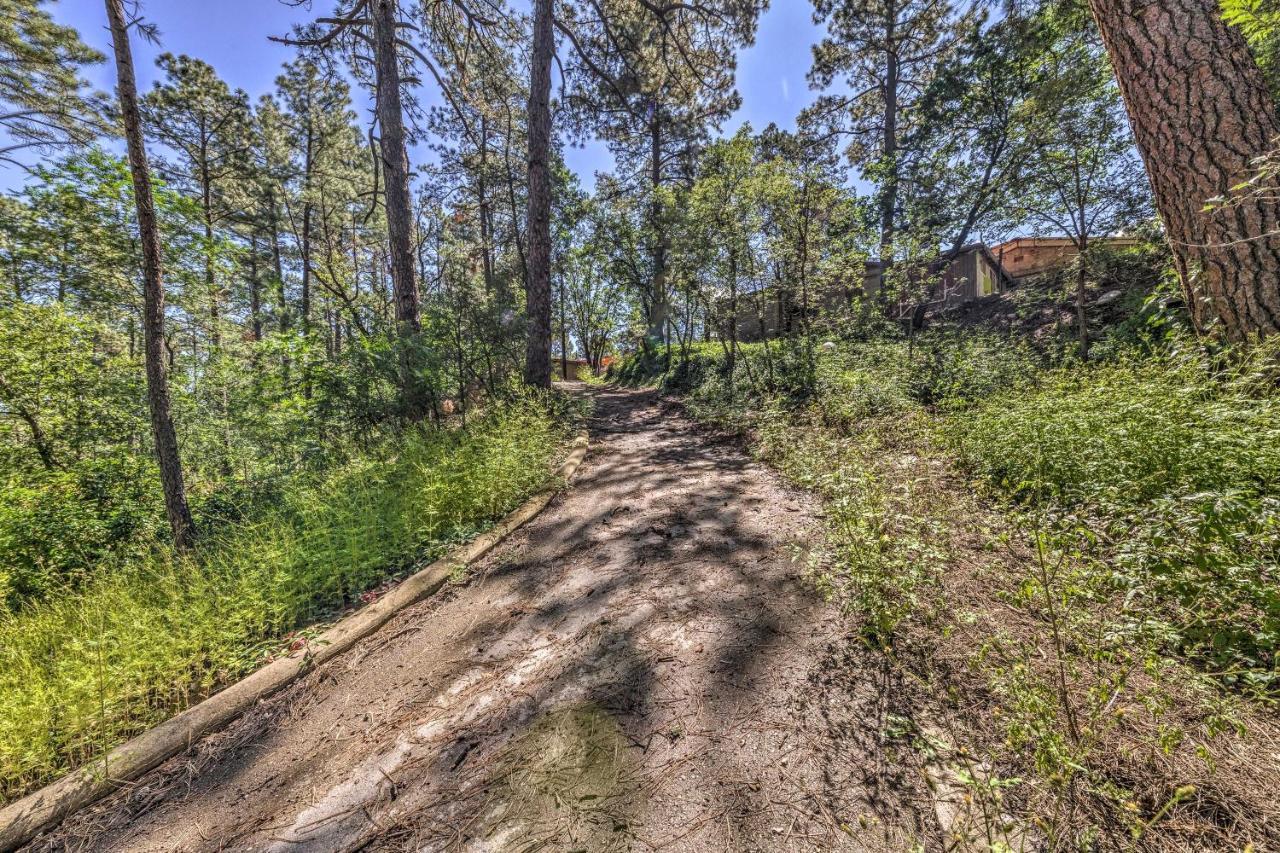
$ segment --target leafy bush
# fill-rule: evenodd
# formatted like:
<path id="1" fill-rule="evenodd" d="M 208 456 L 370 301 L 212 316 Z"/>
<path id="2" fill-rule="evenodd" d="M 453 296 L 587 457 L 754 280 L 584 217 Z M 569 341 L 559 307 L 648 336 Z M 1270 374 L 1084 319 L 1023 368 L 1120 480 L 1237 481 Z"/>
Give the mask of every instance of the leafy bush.
<path id="1" fill-rule="evenodd" d="M 23 603 L 79 584 L 92 571 L 140 557 L 167 534 L 156 469 L 137 457 L 120 456 L 86 460 L 72 468 L 12 477 L 0 495 L 0 572 L 8 581 L 0 585 L 0 611 L 18 609 Z"/>
<path id="2" fill-rule="evenodd" d="M 466 431 L 423 428 L 328 474 L 290 484 L 278 505 L 241 523 L 225 525 L 188 558 L 154 548 L 142 558 L 96 572 L 77 593 L 46 598 L 17 613 L 0 615 L 0 793 L 11 796 L 81 763 L 261 663 L 287 633 L 357 601 L 364 591 L 480 530 L 547 482 L 550 461 L 563 435 L 555 411 L 541 402 L 524 399 L 498 406 L 472 421 Z"/>
<path id="3" fill-rule="evenodd" d="M 1128 507 L 1168 494 L 1230 489 L 1267 490 L 1280 483 L 1280 397 L 1255 397 L 1229 378 L 1221 378 L 1189 358 L 1135 361 L 1048 372 L 1033 394 L 1021 389 L 997 395 L 971 413 L 954 418 L 952 425 L 960 455 L 979 475 L 1018 496 Z"/>
<path id="4" fill-rule="evenodd" d="M 998 394 L 968 413 L 951 418 L 947 428 L 960 458 L 973 473 L 1015 500 L 1054 511 L 1068 523 L 1085 526 L 1097 543 L 1095 559 L 1115 562 L 1115 583 L 1125 591 L 1134 613 L 1160 613 L 1167 641 L 1183 653 L 1199 658 L 1229 681 L 1267 688 L 1276 678 L 1276 644 L 1280 634 L 1280 515 L 1280 399 L 1268 377 L 1269 354 L 1264 350 L 1242 365 L 1220 371 L 1192 356 L 1170 356 L 1059 370 L 1046 374 L 1036 390 Z"/>
<path id="5" fill-rule="evenodd" d="M 946 513 L 930 503 L 934 496 L 920 483 L 885 476 L 884 465 L 888 456 L 911 467 L 929 464 L 925 460 L 892 454 L 878 433 L 842 434 L 796 420 L 777 408 L 768 410 L 758 423 L 761 454 L 793 482 L 823 497 L 827 529 L 822 564 L 813 568 L 820 590 L 860 617 L 864 637 L 886 648 L 892 645 L 898 624 L 920 605 L 922 588 L 933 581 L 945 561 L 938 544 Z"/>

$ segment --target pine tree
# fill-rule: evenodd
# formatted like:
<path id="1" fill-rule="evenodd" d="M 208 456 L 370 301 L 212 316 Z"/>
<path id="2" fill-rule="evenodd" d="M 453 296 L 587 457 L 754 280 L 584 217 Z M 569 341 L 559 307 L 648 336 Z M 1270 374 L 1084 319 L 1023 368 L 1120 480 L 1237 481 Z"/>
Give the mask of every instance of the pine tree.
<path id="1" fill-rule="evenodd" d="M 248 97 L 241 91 L 232 91 L 211 66 L 198 59 L 166 53 L 157 58 L 157 65 L 166 75 L 143 100 L 143 114 L 152 135 L 178 154 L 178 160 L 164 169 L 173 184 L 190 187 L 199 201 L 204 219 L 205 254 L 204 277 L 209 305 L 209 331 L 215 352 L 221 345 L 222 304 L 225 297 L 215 271 L 215 237 L 236 211 L 226 198 L 230 187 L 244 177 L 251 143 Z"/>
<path id="2" fill-rule="evenodd" d="M 55 23 L 46 10 L 44 0 L 0 0 L 0 162 L 21 166 L 20 153 L 28 149 L 45 150 L 54 147 L 86 144 L 106 128 L 102 116 L 103 104 L 100 96 L 88 93 L 80 69 L 104 61 L 104 56 L 83 43 L 75 30 Z"/>
<path id="3" fill-rule="evenodd" d="M 640 295 L 648 318 L 646 342 L 661 343 L 668 337 L 668 231 L 663 200 L 665 187 L 689 184 L 699 151 L 741 102 L 734 85 L 737 49 L 752 42 L 762 3 L 752 0 L 721 4 L 714 10 L 681 4 L 661 5 L 622 0 L 570 10 L 563 25 L 580 60 L 572 66 L 576 84 L 570 101 L 581 124 L 591 127 L 607 141 L 623 173 L 644 175 L 647 183 L 650 281 Z"/>
<path id="4" fill-rule="evenodd" d="M 1280 332 L 1280 215 L 1271 192 L 1240 197 L 1230 204 L 1209 204 L 1231 195 L 1234 187 L 1252 177 L 1256 160 L 1271 152 L 1280 136 L 1280 120 L 1268 85 L 1239 30 L 1223 21 L 1218 0 L 1166 0 L 1157 4 L 1138 0 L 1090 0 L 1090 6 L 1104 38 L 1148 174 L 1192 316 L 1198 329 L 1219 331 L 1231 341 Z"/>
<path id="5" fill-rule="evenodd" d="M 941 0 L 814 0 L 815 21 L 827 25 L 828 35 L 814 47 L 814 62 L 808 77 L 812 86 L 825 91 L 841 80 L 850 94 L 824 95 L 802 115 L 802 122 L 816 135 L 851 137 L 848 152 L 851 160 L 862 168 L 863 175 L 879 185 L 880 261 L 890 263 L 899 227 L 902 183 L 905 166 L 917 153 L 906 144 L 912 138 L 914 109 L 923 89 L 953 46 L 964 18 L 957 19 L 952 3 Z"/>
<path id="6" fill-rule="evenodd" d="M 114 47 L 118 94 L 129 158 L 144 267 L 144 344 L 149 406 L 154 443 L 160 471 L 167 514 L 176 548 L 187 549 L 193 544 L 196 532 L 186 498 L 182 464 L 172 417 L 165 358 L 164 321 L 165 298 L 161 264 L 162 254 L 153 197 L 123 0 L 106 0 L 106 8 Z"/>
<path id="7" fill-rule="evenodd" d="M 554 0 L 534 0 L 532 53 L 530 63 L 530 82 L 527 114 L 528 136 L 528 165 L 526 230 L 528 246 L 527 255 L 526 309 L 528 317 L 524 382 L 533 387 L 551 387 L 550 347 L 551 329 L 551 218 L 552 196 L 550 163 L 552 142 L 551 87 L 551 68 L 556 52 L 554 21 Z"/>

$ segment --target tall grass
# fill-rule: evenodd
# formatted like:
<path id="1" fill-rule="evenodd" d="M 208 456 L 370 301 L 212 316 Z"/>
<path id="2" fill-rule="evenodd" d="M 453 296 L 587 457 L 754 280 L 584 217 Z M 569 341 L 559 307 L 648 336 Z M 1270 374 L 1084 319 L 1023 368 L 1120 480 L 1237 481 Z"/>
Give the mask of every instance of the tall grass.
<path id="1" fill-rule="evenodd" d="M 425 430 L 409 434 L 375 456 L 356 460 L 309 483 L 291 486 L 280 503 L 253 519 L 231 525 L 205 540 L 195 555 L 184 557 L 161 551 L 96 576 L 78 590 L 0 617 L 0 795 L 13 797 L 115 745 L 259 665 L 290 631 L 329 617 L 380 582 L 475 534 L 547 482 L 551 461 L 563 436 L 556 417 L 538 402 L 522 401 L 497 407 L 470 423 L 467 430 Z"/>
<path id="2" fill-rule="evenodd" d="M 969 470 L 1003 494 L 1037 510 L 1048 510 L 1096 543 L 1089 552 L 1114 567 L 1114 580 L 1135 612 L 1159 615 L 1167 644 L 1207 665 L 1227 682 L 1271 691 L 1279 687 L 1276 649 L 1280 639 L 1280 400 L 1266 349 L 1221 370 L 1196 356 L 1166 356 L 1049 372 L 1031 390 L 997 394 L 949 422 L 946 429 L 960 458 Z"/>

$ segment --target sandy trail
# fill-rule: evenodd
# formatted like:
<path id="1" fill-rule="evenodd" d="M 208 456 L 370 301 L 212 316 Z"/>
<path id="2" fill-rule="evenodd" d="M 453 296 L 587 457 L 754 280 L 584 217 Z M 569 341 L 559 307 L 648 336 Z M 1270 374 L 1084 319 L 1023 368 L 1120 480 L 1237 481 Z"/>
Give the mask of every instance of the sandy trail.
<path id="1" fill-rule="evenodd" d="M 409 609 L 351 651 L 324 665 L 241 720 L 33 845 L 33 849 L 326 851 L 337 850 L 595 851 L 906 850 L 918 844 L 937 850 L 939 831 L 910 749 L 894 740 L 896 689 L 847 634 L 846 621 L 814 595 L 793 555 L 816 533 L 814 505 L 736 447 L 702 432 L 650 392 L 580 389 L 596 398 L 591 450 L 571 489 L 479 565 L 468 582 Z"/>

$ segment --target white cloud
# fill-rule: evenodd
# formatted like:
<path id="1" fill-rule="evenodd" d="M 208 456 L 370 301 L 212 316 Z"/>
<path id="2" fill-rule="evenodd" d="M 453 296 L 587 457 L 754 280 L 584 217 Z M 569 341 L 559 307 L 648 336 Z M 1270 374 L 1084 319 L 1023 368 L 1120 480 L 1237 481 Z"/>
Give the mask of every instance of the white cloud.
<path id="1" fill-rule="evenodd" d="M 781 80 L 781 86 L 783 101 L 790 102 L 790 93 L 789 82 L 787 78 L 783 77 Z"/>

